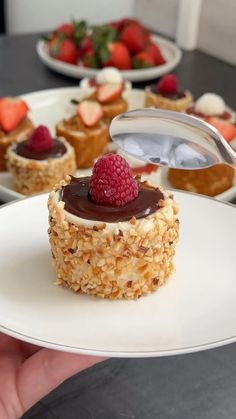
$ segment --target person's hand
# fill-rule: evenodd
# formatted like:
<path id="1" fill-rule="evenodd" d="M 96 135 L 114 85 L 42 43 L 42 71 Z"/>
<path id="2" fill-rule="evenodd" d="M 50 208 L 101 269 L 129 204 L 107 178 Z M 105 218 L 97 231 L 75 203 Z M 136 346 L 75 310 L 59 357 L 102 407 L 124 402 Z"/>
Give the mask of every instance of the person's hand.
<path id="1" fill-rule="evenodd" d="M 69 377 L 105 359 L 101 357 L 78 355 L 47 349 L 43 349 L 34 345 L 28 344 L 8 336 L 0 333 L 0 419 L 18 419 L 35 403 Z"/>

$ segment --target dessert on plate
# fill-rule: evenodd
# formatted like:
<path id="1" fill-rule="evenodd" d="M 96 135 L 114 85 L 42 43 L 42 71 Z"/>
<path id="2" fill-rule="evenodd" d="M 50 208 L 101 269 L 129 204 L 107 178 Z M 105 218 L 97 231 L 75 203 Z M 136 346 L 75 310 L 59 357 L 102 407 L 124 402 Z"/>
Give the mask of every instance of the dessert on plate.
<path id="1" fill-rule="evenodd" d="M 233 186 L 234 182 L 235 170 L 231 167 L 227 165 L 223 164 L 219 164 L 212 167 L 204 169 L 194 170 L 169 169 L 168 174 L 168 179 L 172 186 L 175 188 L 188 191 L 197 193 L 209 196 L 215 196 L 222 193 Z"/>
<path id="2" fill-rule="evenodd" d="M 229 123 L 234 121 L 234 113 L 226 104 L 222 97 L 214 93 L 205 93 L 200 97 L 190 106 L 186 109 L 186 113 L 198 117 L 207 121 L 212 118 L 216 118 L 222 122 L 229 122 Z"/>
<path id="3" fill-rule="evenodd" d="M 92 166 L 95 159 L 104 152 L 105 148 L 109 141 L 108 126 L 102 119 L 104 113 L 102 107 L 98 102 L 90 100 L 84 100 L 78 104 L 76 114 L 68 119 L 64 119 L 56 125 L 56 134 L 65 138 L 73 147 L 75 151 L 77 167 L 80 168 L 88 168 Z"/>
<path id="4" fill-rule="evenodd" d="M 192 95 L 188 90 L 183 91 L 179 89 L 177 79 L 175 75 L 171 74 L 166 74 L 168 75 L 163 76 L 158 83 L 151 85 L 146 87 L 145 92 L 145 107 L 152 107 L 180 112 L 184 112 L 187 108 L 193 101 Z"/>
<path id="5" fill-rule="evenodd" d="M 6 171 L 6 161 L 5 157 L 7 149 L 10 145 L 16 141 L 20 141 L 29 137 L 33 131 L 34 127 L 33 122 L 27 117 L 28 111 L 28 107 L 25 101 L 21 99 L 14 98 L 8 97 L 2 97 L 0 100 L 0 171 Z"/>
<path id="6" fill-rule="evenodd" d="M 69 174 L 75 174 L 76 166 L 74 150 L 66 140 L 62 138 L 52 138 L 47 127 L 42 125 L 37 127 L 30 138 L 19 142 L 16 142 L 8 148 L 6 157 L 8 169 L 13 176 L 13 184 L 16 191 L 25 195 L 33 195 L 42 192 L 47 192 L 51 190 L 55 184 Z"/>
<path id="7" fill-rule="evenodd" d="M 173 260 L 179 229 L 178 210 L 172 194 L 133 177 L 131 170 L 127 162 L 120 155 L 108 154 L 99 159 L 94 166 L 92 176 L 78 178 L 68 177 L 53 189 L 49 197 L 48 203 L 50 228 L 49 235 L 57 284 L 71 289 L 78 293 L 84 293 L 103 298 L 116 299 L 136 299 L 157 289 L 165 282 L 174 269 Z"/>
<path id="8" fill-rule="evenodd" d="M 131 82 L 127 81 L 123 81 L 123 78 L 119 70 L 114 67 L 106 67 L 99 71 L 97 75 L 94 77 L 88 77 L 84 78 L 80 81 L 80 85 L 81 89 L 89 94 L 90 94 L 94 93 L 99 85 L 106 84 L 123 85 L 123 91 L 131 90 L 132 86 Z"/>

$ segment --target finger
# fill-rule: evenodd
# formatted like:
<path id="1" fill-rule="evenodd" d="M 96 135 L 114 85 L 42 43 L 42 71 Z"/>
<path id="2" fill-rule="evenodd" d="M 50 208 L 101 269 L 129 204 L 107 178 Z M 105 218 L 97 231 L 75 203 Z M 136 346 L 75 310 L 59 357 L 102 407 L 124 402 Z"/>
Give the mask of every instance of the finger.
<path id="1" fill-rule="evenodd" d="M 69 377 L 95 364 L 106 359 L 101 357 L 79 355 L 46 349 L 42 349 L 27 359 L 21 368 L 18 381 L 18 392 L 21 403 L 25 411 Z"/>

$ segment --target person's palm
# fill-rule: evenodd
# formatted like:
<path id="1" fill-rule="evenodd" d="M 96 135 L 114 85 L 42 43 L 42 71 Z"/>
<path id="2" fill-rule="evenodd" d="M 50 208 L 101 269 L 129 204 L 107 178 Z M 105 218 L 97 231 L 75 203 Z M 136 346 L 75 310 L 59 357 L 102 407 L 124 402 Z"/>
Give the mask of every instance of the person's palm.
<path id="1" fill-rule="evenodd" d="M 103 358 L 97 357 L 77 355 L 51 350 L 28 344 L 0 333 L 0 419 L 14 419 L 18 418 L 34 404 L 40 399 L 56 387 L 68 377 L 103 360 Z"/>

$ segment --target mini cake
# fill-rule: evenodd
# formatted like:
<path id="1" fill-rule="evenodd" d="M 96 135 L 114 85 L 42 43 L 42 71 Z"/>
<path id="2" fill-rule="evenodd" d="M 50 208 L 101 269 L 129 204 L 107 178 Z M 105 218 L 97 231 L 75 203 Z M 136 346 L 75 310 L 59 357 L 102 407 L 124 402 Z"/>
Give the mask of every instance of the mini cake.
<path id="1" fill-rule="evenodd" d="M 192 94 L 188 91 L 182 91 L 178 88 L 176 76 L 172 74 L 168 74 L 163 77 L 157 84 L 146 87 L 145 94 L 145 107 L 152 107 L 180 112 L 184 112 L 188 106 L 192 103 L 193 99 Z"/>
<path id="2" fill-rule="evenodd" d="M 233 111 L 228 108 L 225 103 L 222 97 L 216 94 L 212 93 L 204 93 L 200 98 L 196 100 L 196 102 L 187 108 L 186 113 L 198 117 L 207 121 L 210 118 L 216 118 L 223 122 L 234 122 L 234 115 Z"/>
<path id="3" fill-rule="evenodd" d="M 100 104 L 94 101 L 84 100 L 77 106 L 77 114 L 66 120 L 60 121 L 56 126 L 56 134 L 65 138 L 73 147 L 75 151 L 77 167 L 80 168 L 88 168 L 92 166 L 95 159 L 104 152 L 104 150 L 109 141 L 109 136 L 107 124 L 102 119 L 104 112 Z"/>
<path id="4" fill-rule="evenodd" d="M 28 138 L 31 134 L 33 132 L 34 126 L 31 120 L 27 117 L 28 109 L 26 102 L 20 99 L 6 97 L 0 99 L 0 171 L 6 171 L 6 161 L 5 157 L 7 149 L 11 144 L 17 141 Z"/>
<path id="5" fill-rule="evenodd" d="M 36 129 L 28 140 L 14 143 L 7 151 L 7 166 L 13 177 L 14 190 L 25 195 L 31 195 L 43 192 L 47 192 L 51 190 L 55 184 L 69 174 L 74 174 L 76 167 L 75 156 L 73 148 L 62 138 L 52 139 L 47 127 L 41 125 Z"/>
<path id="6" fill-rule="evenodd" d="M 71 289 L 78 293 L 84 293 L 103 298 L 116 299 L 136 299 L 155 290 L 164 284 L 174 269 L 173 260 L 179 232 L 178 210 L 172 194 L 165 191 L 161 188 L 155 188 L 146 182 L 134 179 L 128 163 L 119 155 L 108 154 L 100 158 L 96 163 L 91 177 L 77 178 L 69 177 L 54 188 L 49 197 L 48 203 L 50 228 L 49 235 L 57 284 Z"/>
<path id="7" fill-rule="evenodd" d="M 209 168 L 197 170 L 191 170 L 169 169 L 168 174 L 168 179 L 172 186 L 175 188 L 188 191 L 197 193 L 209 196 L 215 196 L 222 193 L 228 189 L 233 186 L 235 172 L 233 168 L 223 164 L 219 164 Z"/>
<path id="8" fill-rule="evenodd" d="M 82 90 L 89 94 L 93 94 L 98 86 L 104 84 L 123 85 L 123 92 L 132 89 L 132 84 L 128 81 L 124 82 L 121 74 L 119 70 L 114 67 L 107 67 L 99 71 L 96 77 L 84 78 L 80 81 L 80 86 Z"/>

